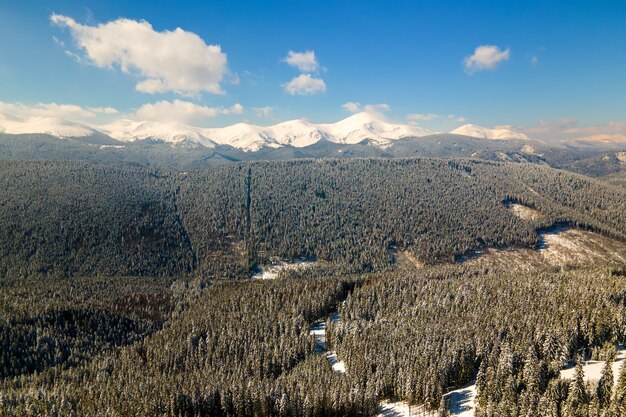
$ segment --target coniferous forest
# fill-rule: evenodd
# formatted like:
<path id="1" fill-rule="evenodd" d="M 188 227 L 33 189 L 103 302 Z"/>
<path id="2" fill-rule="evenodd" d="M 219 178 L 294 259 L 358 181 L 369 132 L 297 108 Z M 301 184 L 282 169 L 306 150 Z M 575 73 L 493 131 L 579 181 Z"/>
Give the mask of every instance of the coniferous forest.
<path id="1" fill-rule="evenodd" d="M 488 249 L 539 251 L 547 245 L 543 234 L 565 229 L 581 230 L 613 241 L 621 260 L 626 259 L 626 189 L 615 184 L 544 166 L 460 159 L 366 159 L 244 162 L 189 171 L 77 162 L 0 161 L 0 416 L 373 416 L 382 400 L 401 400 L 441 417 L 449 414 L 447 391 L 471 382 L 476 385 L 476 416 L 626 416 L 626 372 L 612 375 L 619 346 L 626 343 L 626 265 L 620 261 L 522 267 L 472 263 Z M 282 269 L 275 279 L 255 279 L 267 266 L 306 260 L 305 267 Z M 599 381 L 586 379 L 581 362 L 591 359 L 607 363 Z M 533 218 L 519 217 L 509 205 L 519 204 L 542 214 Z M 325 345 L 308 333 L 315 322 L 326 327 Z M 325 350 L 331 351 L 345 364 L 345 373 L 331 367 Z M 560 378 L 561 370 L 575 365 L 574 378 Z"/>

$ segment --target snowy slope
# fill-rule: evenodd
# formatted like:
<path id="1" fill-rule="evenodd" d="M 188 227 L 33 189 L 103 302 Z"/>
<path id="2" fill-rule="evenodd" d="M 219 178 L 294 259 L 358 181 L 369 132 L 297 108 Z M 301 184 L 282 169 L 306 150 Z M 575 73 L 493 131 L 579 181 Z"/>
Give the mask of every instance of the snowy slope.
<path id="1" fill-rule="evenodd" d="M 25 120 L 0 114 L 0 132 L 12 134 L 46 134 L 62 138 L 75 138 L 93 136 L 97 131 L 83 124 L 72 122 L 60 118 L 52 117 L 43 117 L 33 118 Z"/>
<path id="2" fill-rule="evenodd" d="M 278 147 L 281 145 L 276 144 L 269 131 L 264 127 L 243 123 L 233 125 L 222 128 L 210 128 L 202 130 L 203 134 L 210 138 L 215 142 L 224 145 L 228 145 L 248 151 L 257 151 L 265 146 Z"/>
<path id="3" fill-rule="evenodd" d="M 356 144 L 368 138 L 377 145 L 385 145 L 394 140 L 406 137 L 419 137 L 429 135 L 434 133 L 425 129 L 407 125 L 393 124 L 385 121 L 368 112 L 361 112 L 333 124 L 318 125 L 320 128 L 327 132 L 329 140 L 332 142 L 346 144 Z"/>
<path id="4" fill-rule="evenodd" d="M 175 145 L 182 144 L 200 144 L 209 148 L 215 147 L 215 143 L 201 133 L 199 129 L 181 124 L 156 122 L 152 121 L 136 121 L 125 119 L 121 119 L 107 125 L 103 125 L 99 127 L 100 131 L 118 140 L 130 142 L 140 140 L 152 139 L 159 140 Z"/>
<path id="5" fill-rule="evenodd" d="M 449 132 L 454 134 L 486 139 L 504 140 L 515 139 L 528 140 L 529 138 L 525 134 L 517 132 L 504 128 L 498 128 L 492 129 L 470 124 L 466 124 Z"/>
<path id="6" fill-rule="evenodd" d="M 371 114 L 365 112 L 359 113 L 333 124 L 315 124 L 302 120 L 292 120 L 268 127 L 264 127 L 241 123 L 223 128 L 203 129 L 202 133 L 217 143 L 228 145 L 247 151 L 256 151 L 264 147 L 279 147 L 283 146 L 304 147 L 312 145 L 323 140 L 335 143 L 348 144 L 355 144 L 367 139 L 371 140 L 376 145 L 383 146 L 395 140 L 405 137 L 418 137 L 432 134 L 430 131 L 412 126 L 391 124 Z"/>

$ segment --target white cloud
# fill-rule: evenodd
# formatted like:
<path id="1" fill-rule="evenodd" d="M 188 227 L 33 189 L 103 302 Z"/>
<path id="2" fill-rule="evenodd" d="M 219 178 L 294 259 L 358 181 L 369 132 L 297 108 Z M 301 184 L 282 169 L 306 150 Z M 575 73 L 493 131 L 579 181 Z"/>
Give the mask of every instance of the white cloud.
<path id="1" fill-rule="evenodd" d="M 587 136 L 576 138 L 577 141 L 598 143 L 611 144 L 621 144 L 626 145 L 626 135 L 612 134 L 608 134 L 598 133 L 600 134 L 595 134 Z"/>
<path id="2" fill-rule="evenodd" d="M 243 106 L 238 103 L 228 108 L 204 106 L 189 102 L 180 100 L 168 101 L 163 100 L 152 103 L 148 103 L 141 106 L 132 116 L 132 118 L 140 120 L 167 121 L 188 124 L 199 123 L 208 118 L 213 118 L 221 115 L 238 114 L 242 114 L 244 110 Z"/>
<path id="3" fill-rule="evenodd" d="M 537 66 L 539 58 L 536 56 L 532 56 L 530 59 L 531 65 L 533 66 Z"/>
<path id="4" fill-rule="evenodd" d="M 326 85 L 323 79 L 319 78 L 315 78 L 308 74 L 302 74 L 294 78 L 287 83 L 283 84 L 285 91 L 292 95 L 310 95 L 327 91 L 326 90 Z"/>
<path id="5" fill-rule="evenodd" d="M 342 107 L 343 109 L 348 111 L 352 113 L 357 113 L 361 111 L 361 107 L 360 103 L 354 102 L 347 102 L 342 105 Z"/>
<path id="6" fill-rule="evenodd" d="M 483 70 L 494 70 L 498 64 L 509 59 L 510 57 L 510 49 L 502 50 L 499 47 L 490 45 L 484 45 L 476 48 L 473 54 L 465 58 L 463 62 L 467 73 L 471 75 L 475 72 Z"/>
<path id="7" fill-rule="evenodd" d="M 95 26 L 83 25 L 68 16 L 52 14 L 51 21 L 58 26 L 69 28 L 73 38 L 79 49 L 84 51 L 85 57 L 76 56 L 81 62 L 85 61 L 101 68 L 111 68 L 118 66 L 122 72 L 135 74 L 142 79 L 136 85 L 136 91 L 148 93 L 159 93 L 171 91 L 183 95 L 196 95 L 201 92 L 224 94 L 220 84 L 228 72 L 226 56 L 219 45 L 207 45 L 204 40 L 194 33 L 185 31 L 179 28 L 172 31 L 156 32 L 148 22 L 125 19 L 119 19 Z M 72 57 L 77 54 L 68 52 Z"/>
<path id="8" fill-rule="evenodd" d="M 265 106 L 263 107 L 253 108 L 253 110 L 256 116 L 260 118 L 269 119 L 273 119 L 274 117 L 274 108 L 270 106 Z"/>
<path id="9" fill-rule="evenodd" d="M 385 103 L 381 103 L 379 104 L 370 104 L 366 105 L 363 107 L 364 111 L 372 113 L 381 113 L 389 111 L 391 107 L 387 104 Z"/>
<path id="10" fill-rule="evenodd" d="M 406 116 L 407 120 L 418 121 L 416 120 L 424 121 L 428 121 L 441 117 L 440 115 L 432 113 L 423 114 L 417 113 L 411 113 Z"/>
<path id="11" fill-rule="evenodd" d="M 547 142 L 560 142 L 565 143 L 579 141 L 587 142 L 620 143 L 626 143 L 626 123 L 611 121 L 607 123 L 594 125 L 581 125 L 575 118 L 568 117 L 545 121 L 543 120 L 534 125 L 524 127 L 517 129 L 532 138 L 543 140 Z"/>
<path id="12" fill-rule="evenodd" d="M 319 64 L 315 55 L 315 51 L 308 50 L 304 52 L 295 52 L 290 50 L 284 60 L 288 64 L 292 66 L 297 68 L 301 72 L 316 72 L 319 68 Z"/>
<path id="13" fill-rule="evenodd" d="M 111 107 L 82 107 L 77 105 L 50 103 L 39 103 L 31 105 L 20 103 L 9 103 L 0 101 L 0 113 L 16 117 L 22 119 L 28 119 L 46 117 L 55 117 L 67 119 L 93 119 L 103 114 L 108 115 L 118 114 L 117 110 Z"/>
<path id="14" fill-rule="evenodd" d="M 364 111 L 370 113 L 381 114 L 390 110 L 390 106 L 386 103 L 372 104 L 361 105 L 360 103 L 356 102 L 347 102 L 342 105 L 343 109 L 348 111 L 352 113 L 356 113 Z"/>

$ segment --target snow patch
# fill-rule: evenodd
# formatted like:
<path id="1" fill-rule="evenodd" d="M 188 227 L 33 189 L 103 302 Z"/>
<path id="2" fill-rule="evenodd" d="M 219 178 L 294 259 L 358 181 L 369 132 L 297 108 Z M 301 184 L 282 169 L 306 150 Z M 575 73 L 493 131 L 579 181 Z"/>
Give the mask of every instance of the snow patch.
<path id="1" fill-rule="evenodd" d="M 259 271 L 251 276 L 252 279 L 259 279 L 263 280 L 272 279 L 276 279 L 281 271 L 298 270 L 314 267 L 317 263 L 316 261 L 312 261 L 303 259 L 292 262 L 278 261 L 272 264 L 267 266 L 263 266 L 259 267 Z"/>
<path id="2" fill-rule="evenodd" d="M 464 258 L 461 262 L 481 263 L 495 266 L 510 267 L 514 266 L 527 270 L 549 266 L 563 267 L 569 265 L 626 264 L 626 243 L 593 232 L 561 226 L 552 228 L 539 234 L 539 243 L 535 249 L 523 248 L 496 249 L 490 248 L 477 252 L 473 255 Z"/>
<path id="3" fill-rule="evenodd" d="M 99 148 L 102 149 L 112 148 L 115 149 L 122 149 L 126 147 L 123 145 L 100 145 Z"/>
<path id="4" fill-rule="evenodd" d="M 344 361 L 338 359 L 337 353 L 334 351 L 329 351 L 326 339 L 326 321 L 319 321 L 312 324 L 309 328 L 309 335 L 313 335 L 316 346 L 316 351 L 321 354 L 324 353 L 329 364 L 334 371 L 342 374 L 346 372 L 346 366 Z M 338 312 L 335 312 L 329 316 L 329 320 L 333 323 L 340 323 L 340 317 Z"/>
<path id="5" fill-rule="evenodd" d="M 475 408 L 475 400 L 477 393 L 475 382 L 475 380 L 459 388 L 452 390 L 445 394 L 445 396 L 451 416 L 469 417 L 474 416 Z"/>
<path id="6" fill-rule="evenodd" d="M 587 361 L 583 363 L 583 368 L 585 381 L 597 381 L 601 378 L 601 373 L 605 365 L 605 361 Z M 616 358 L 612 364 L 612 368 L 614 379 L 614 386 L 616 386 L 624 360 L 626 360 L 626 346 L 621 346 L 618 350 Z M 573 379 L 575 374 L 575 364 L 569 367 L 560 371 L 560 377 L 563 379 Z"/>
<path id="7" fill-rule="evenodd" d="M 401 401 L 391 402 L 387 400 L 381 402 L 377 411 L 376 417 L 408 417 L 412 414 L 415 415 L 414 409 L 418 408 L 414 406 L 410 407 L 407 402 Z"/>
<path id="8" fill-rule="evenodd" d="M 543 214 L 539 211 L 530 207 L 520 204 L 516 203 L 506 202 L 505 205 L 506 208 L 510 209 L 513 214 L 521 219 L 526 220 L 537 220 L 543 217 Z"/>
<path id="9" fill-rule="evenodd" d="M 443 395 L 449 410 L 450 416 L 467 417 L 473 417 L 475 412 L 475 400 L 477 393 L 475 380 L 463 386 L 449 391 Z M 439 416 L 438 410 L 428 410 L 422 405 L 410 405 L 405 401 L 396 401 L 384 400 L 379 405 L 377 412 L 376 417 L 401 417 L 430 416 L 434 417 Z"/>

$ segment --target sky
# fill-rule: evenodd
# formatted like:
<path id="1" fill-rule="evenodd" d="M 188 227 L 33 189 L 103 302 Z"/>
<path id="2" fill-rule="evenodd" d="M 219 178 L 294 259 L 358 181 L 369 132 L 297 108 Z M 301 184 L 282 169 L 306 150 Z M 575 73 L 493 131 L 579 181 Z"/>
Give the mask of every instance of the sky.
<path id="1" fill-rule="evenodd" d="M 626 135 L 626 1 L 616 1 L 293 1 L 86 1 L 0 0 L 0 113 L 23 118 L 50 115 L 100 124 L 117 118 L 164 119 L 200 126 L 223 126 L 242 121 L 266 125 L 300 117 L 316 123 L 334 122 L 358 111 L 373 111 L 394 122 L 415 124 L 432 130 L 447 131 L 468 122 L 487 127 L 507 126 L 535 135 Z"/>

